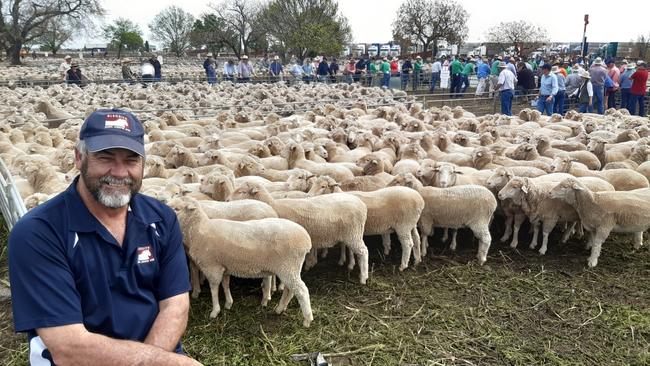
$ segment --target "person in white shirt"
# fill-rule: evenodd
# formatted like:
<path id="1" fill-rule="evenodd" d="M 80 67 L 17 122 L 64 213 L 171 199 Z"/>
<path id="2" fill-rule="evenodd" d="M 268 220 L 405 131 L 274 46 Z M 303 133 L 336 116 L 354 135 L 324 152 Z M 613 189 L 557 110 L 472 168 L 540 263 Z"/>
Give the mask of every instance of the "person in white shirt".
<path id="1" fill-rule="evenodd" d="M 500 72 L 499 74 L 496 88 L 500 91 L 501 109 L 501 113 L 505 115 L 512 116 L 512 101 L 514 94 L 514 90 L 515 76 L 511 71 L 507 69 L 507 66 L 505 62 L 500 62 L 498 66 Z"/>
<path id="2" fill-rule="evenodd" d="M 433 93 L 437 84 L 440 80 L 440 77 L 442 68 L 442 64 L 440 60 L 436 60 L 432 65 L 431 71 L 432 73 L 431 83 L 429 92 Z"/>
<path id="3" fill-rule="evenodd" d="M 64 58 L 64 60 L 59 67 L 58 70 L 62 81 L 66 81 L 67 72 L 71 67 L 72 60 L 71 56 L 67 55 Z"/>

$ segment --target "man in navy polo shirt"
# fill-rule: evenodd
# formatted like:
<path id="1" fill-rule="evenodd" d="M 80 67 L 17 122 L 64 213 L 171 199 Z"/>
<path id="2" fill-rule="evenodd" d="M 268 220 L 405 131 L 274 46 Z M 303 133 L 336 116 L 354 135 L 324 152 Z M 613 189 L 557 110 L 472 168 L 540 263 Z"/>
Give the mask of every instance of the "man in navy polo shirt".
<path id="1" fill-rule="evenodd" d="M 15 330 L 28 333 L 31 365 L 94 365 L 201 365 L 183 354 L 179 341 L 186 328 L 189 305 L 188 292 L 190 288 L 186 259 L 182 244 L 182 236 L 176 216 L 170 208 L 149 197 L 138 194 L 142 181 L 144 162 L 144 132 L 141 123 L 130 113 L 115 109 L 95 111 L 83 124 L 75 151 L 75 164 L 81 173 L 66 191 L 26 214 L 14 227 L 9 237 L 9 265 Z"/>

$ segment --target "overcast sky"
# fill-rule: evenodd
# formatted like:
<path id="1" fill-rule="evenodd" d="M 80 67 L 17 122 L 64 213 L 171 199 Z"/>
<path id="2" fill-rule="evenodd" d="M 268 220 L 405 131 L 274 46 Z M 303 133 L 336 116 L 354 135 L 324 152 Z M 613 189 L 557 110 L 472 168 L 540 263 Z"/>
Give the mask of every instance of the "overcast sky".
<path id="1" fill-rule="evenodd" d="M 650 6 L 642 5 L 643 1 L 620 6 L 615 2 L 607 4 L 596 1 L 583 2 L 575 1 L 523 1 L 517 2 L 482 0 L 460 0 L 461 5 L 469 12 L 469 42 L 483 42 L 488 29 L 502 21 L 526 20 L 547 28 L 552 42 L 580 42 L 582 35 L 584 14 L 589 12 L 590 20 L 587 30 L 588 42 L 629 41 L 642 34 L 648 35 L 650 31 L 647 20 Z M 402 0 L 339 0 L 340 10 L 347 17 L 351 24 L 355 43 L 379 43 L 391 41 L 391 26 Z M 146 1 L 124 0 L 101 0 L 108 14 L 104 22 L 109 22 L 119 17 L 129 18 L 139 24 L 144 34 L 144 39 L 150 39 L 148 25 L 156 14 L 167 6 L 177 5 L 197 16 L 210 10 L 206 0 L 168 0 Z M 80 38 L 74 44 L 83 44 L 95 41 L 91 39 Z"/>

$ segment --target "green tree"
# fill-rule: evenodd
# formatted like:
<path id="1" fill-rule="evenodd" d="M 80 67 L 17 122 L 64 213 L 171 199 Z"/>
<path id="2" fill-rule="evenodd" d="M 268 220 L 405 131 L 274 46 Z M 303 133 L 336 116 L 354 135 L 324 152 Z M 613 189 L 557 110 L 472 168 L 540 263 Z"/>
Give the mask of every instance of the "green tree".
<path id="1" fill-rule="evenodd" d="M 41 50 L 46 51 L 50 51 L 55 56 L 63 44 L 73 38 L 74 30 L 74 25 L 67 22 L 63 19 L 59 18 L 57 19 L 53 19 L 45 23 L 42 31 L 42 35 L 34 41 L 41 44 Z"/>
<path id="2" fill-rule="evenodd" d="M 130 20 L 123 18 L 117 18 L 113 24 L 106 25 L 103 29 L 104 37 L 109 40 L 112 46 L 117 49 L 118 53 L 117 57 L 120 58 L 122 50 L 126 48 L 133 50 L 143 46 L 142 32 L 136 24 Z"/>
<path id="3" fill-rule="evenodd" d="M 271 46 L 282 52 L 290 51 L 295 54 L 302 60 L 310 53 L 322 54 L 339 54 L 343 49 L 345 45 L 351 42 L 351 30 L 346 18 L 339 13 L 338 4 L 335 0 L 271 0 L 262 10 L 258 20 L 261 28 L 265 30 Z"/>
<path id="4" fill-rule="evenodd" d="M 158 13 L 149 26 L 153 39 L 162 41 L 164 47 L 167 47 L 172 52 L 179 56 L 190 46 L 190 34 L 192 30 L 194 22 L 194 18 L 191 14 L 176 6 L 171 6 Z"/>
<path id="5" fill-rule="evenodd" d="M 467 21 L 470 15 L 460 4 L 452 0 L 448 1 L 432 0 L 407 0 L 401 5 L 393 22 L 393 37 L 402 44 L 408 44 L 421 45 L 425 51 L 431 48 L 433 55 L 437 55 L 439 41 L 445 41 L 450 44 L 460 45 L 468 35 Z"/>
<path id="6" fill-rule="evenodd" d="M 11 63 L 15 65 L 21 64 L 20 57 L 20 52 L 24 44 L 30 44 L 42 36 L 47 29 L 46 24 L 51 21 L 60 20 L 73 22 L 78 21 L 91 22 L 97 17 L 103 15 L 104 11 L 98 0 L 13 0 L 6 2 L 0 1 L 0 34 L 1 42 L 6 52 L 11 58 Z"/>

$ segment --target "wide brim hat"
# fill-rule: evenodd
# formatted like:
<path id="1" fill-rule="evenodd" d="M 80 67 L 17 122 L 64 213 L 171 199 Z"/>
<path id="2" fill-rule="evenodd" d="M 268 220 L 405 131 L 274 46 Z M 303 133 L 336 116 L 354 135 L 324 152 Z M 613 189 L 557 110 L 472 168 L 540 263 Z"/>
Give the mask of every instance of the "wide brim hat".
<path id="1" fill-rule="evenodd" d="M 417 57 L 416 55 L 416 59 L 422 59 L 422 57 L 418 55 Z"/>
<path id="2" fill-rule="evenodd" d="M 68 60 L 66 59 L 70 59 L 73 58 L 69 55 L 66 55 L 64 58 L 64 59 Z"/>
<path id="3" fill-rule="evenodd" d="M 629 63 L 628 65 L 627 63 L 626 69 L 635 69 L 636 67 L 637 66 L 633 63 Z"/>
<path id="4" fill-rule="evenodd" d="M 126 58 L 125 58 L 121 60 L 121 63 L 125 64 L 126 63 L 130 63 L 131 61 L 130 59 Z"/>
<path id="5" fill-rule="evenodd" d="M 248 59 L 248 56 L 246 55 L 244 55 L 240 58 L 243 59 Z"/>
<path id="6" fill-rule="evenodd" d="M 641 60 L 638 60 L 636 63 L 637 66 L 645 65 L 645 61 Z"/>
<path id="7" fill-rule="evenodd" d="M 580 67 L 578 64 L 574 64 L 572 67 L 573 70 L 577 70 L 581 68 Z"/>
<path id="8" fill-rule="evenodd" d="M 206 57 L 213 57 L 213 53 L 208 53 L 207 52 Z"/>
<path id="9" fill-rule="evenodd" d="M 500 63 L 499 61 L 498 67 L 501 68 L 506 68 L 507 66 L 507 64 L 505 62 L 501 61 Z"/>
<path id="10" fill-rule="evenodd" d="M 120 109 L 100 109 L 90 114 L 84 122 L 80 130 L 79 139 L 84 141 L 87 147 L 90 152 L 96 152 L 109 149 L 126 149 L 134 152 L 141 156 L 145 157 L 144 140 L 144 130 L 142 125 L 138 119 L 131 113 Z"/>
<path id="11" fill-rule="evenodd" d="M 590 73 L 585 70 L 580 73 L 580 75 L 582 78 L 591 79 Z"/>
<path id="12" fill-rule="evenodd" d="M 275 55 L 277 56 L 274 56 L 274 60 L 279 60 L 279 56 Z"/>
<path id="13" fill-rule="evenodd" d="M 593 64 L 596 65 L 601 65 L 603 64 L 603 60 L 599 57 L 598 57 L 594 60 Z"/>
<path id="14" fill-rule="evenodd" d="M 554 66 L 551 68 L 551 72 L 553 73 L 557 73 L 561 72 L 561 70 L 558 66 Z"/>
<path id="15" fill-rule="evenodd" d="M 79 66 L 77 62 L 72 62 L 71 65 L 71 67 L 78 67 Z"/>

